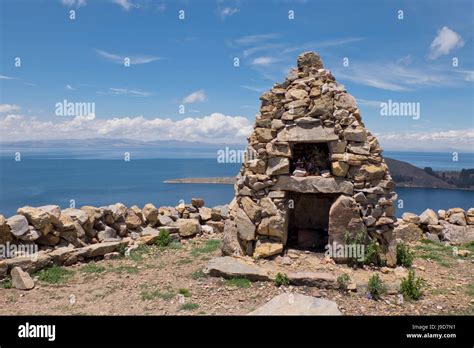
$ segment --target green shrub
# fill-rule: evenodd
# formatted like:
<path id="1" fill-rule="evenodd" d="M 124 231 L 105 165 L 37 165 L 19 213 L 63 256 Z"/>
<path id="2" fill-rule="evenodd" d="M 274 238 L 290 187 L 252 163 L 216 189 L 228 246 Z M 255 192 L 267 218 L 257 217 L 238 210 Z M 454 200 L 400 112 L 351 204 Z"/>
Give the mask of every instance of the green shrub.
<path id="1" fill-rule="evenodd" d="M 372 298 L 372 299 L 376 300 L 380 299 L 382 295 L 386 292 L 386 288 L 383 282 L 380 278 L 378 274 L 375 274 L 369 279 L 368 284 L 368 291 Z"/>
<path id="2" fill-rule="evenodd" d="M 206 275 L 203 270 L 199 270 L 192 272 L 190 275 L 191 278 L 196 280 L 201 278 L 205 278 L 206 276 Z"/>
<path id="3" fill-rule="evenodd" d="M 7 279 L 3 280 L 0 284 L 0 287 L 6 289 L 11 289 L 12 287 L 12 283 L 11 279 Z"/>
<path id="4" fill-rule="evenodd" d="M 274 281 L 276 286 L 279 286 L 277 287 L 284 285 L 284 286 L 288 286 L 290 283 L 288 276 L 286 274 L 278 273 L 277 273 Z"/>
<path id="5" fill-rule="evenodd" d="M 424 285 L 424 280 L 419 277 L 415 277 L 415 271 L 410 270 L 407 277 L 402 279 L 400 287 L 400 291 L 404 296 L 406 298 L 413 300 L 418 300 L 422 295 L 422 288 Z"/>
<path id="6" fill-rule="evenodd" d="M 200 307 L 199 306 L 197 303 L 185 303 L 180 306 L 180 310 L 194 310 Z"/>
<path id="7" fill-rule="evenodd" d="M 178 293 L 184 296 L 185 297 L 190 297 L 191 295 L 190 291 L 188 289 L 184 288 L 180 288 L 178 291 Z"/>
<path id="8" fill-rule="evenodd" d="M 337 277 L 337 283 L 340 289 L 345 290 L 347 290 L 349 284 L 351 279 L 350 280 L 350 276 L 347 274 L 343 274 Z"/>
<path id="9" fill-rule="evenodd" d="M 358 246 L 363 245 L 364 247 L 364 253 L 363 258 L 359 257 L 362 255 L 353 255 L 347 258 L 348 265 L 360 267 L 365 264 L 372 264 L 380 266 L 384 265 L 380 257 L 381 251 L 379 244 L 375 238 L 370 238 L 365 231 L 360 231 L 356 234 L 352 234 L 347 231 L 344 234 L 344 244 L 350 246 L 354 246 L 352 250 L 359 250 Z"/>
<path id="10" fill-rule="evenodd" d="M 43 282 L 54 284 L 62 283 L 68 280 L 74 273 L 74 272 L 65 268 L 61 266 L 54 265 L 50 267 L 42 270 L 37 273 L 38 279 Z"/>
<path id="11" fill-rule="evenodd" d="M 105 271 L 105 268 L 96 264 L 97 263 L 91 262 L 81 268 L 81 271 L 85 273 L 101 273 Z"/>
<path id="12" fill-rule="evenodd" d="M 379 266 L 383 266 L 384 264 L 381 259 L 380 256 L 381 252 L 380 247 L 376 239 L 374 238 L 366 245 L 365 249 L 364 264 L 373 264 Z"/>
<path id="13" fill-rule="evenodd" d="M 165 247 L 170 245 L 172 241 L 172 237 L 170 236 L 169 232 L 163 229 L 161 229 L 158 236 L 156 241 L 155 242 L 156 245 L 161 247 Z"/>
<path id="14" fill-rule="evenodd" d="M 251 286 L 251 281 L 245 278 L 232 278 L 227 280 L 226 280 L 225 284 L 229 286 L 231 286 L 243 288 L 250 288 Z"/>
<path id="15" fill-rule="evenodd" d="M 402 242 L 397 245 L 396 250 L 397 265 L 400 265 L 404 267 L 408 268 L 412 266 L 414 256 L 412 251 L 410 250 L 409 246 Z"/>

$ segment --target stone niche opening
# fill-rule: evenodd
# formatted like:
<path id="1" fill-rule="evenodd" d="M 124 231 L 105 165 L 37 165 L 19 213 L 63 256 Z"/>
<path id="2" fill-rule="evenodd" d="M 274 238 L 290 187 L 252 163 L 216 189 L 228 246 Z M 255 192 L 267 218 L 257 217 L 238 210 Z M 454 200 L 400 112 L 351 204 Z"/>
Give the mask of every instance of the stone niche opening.
<path id="1" fill-rule="evenodd" d="M 295 143 L 291 145 L 292 151 L 292 156 L 290 166 L 290 172 L 297 176 L 315 176 L 319 175 L 323 172 L 330 172 L 329 149 L 327 143 Z"/>
<path id="2" fill-rule="evenodd" d="M 318 252 L 325 252 L 325 247 L 328 243 L 329 233 L 328 235 L 329 225 L 329 212 L 332 205 L 339 195 L 335 194 L 309 193 L 303 193 L 289 192 L 289 202 L 293 202 L 293 209 L 289 209 L 288 214 L 288 238 L 287 247 Z"/>

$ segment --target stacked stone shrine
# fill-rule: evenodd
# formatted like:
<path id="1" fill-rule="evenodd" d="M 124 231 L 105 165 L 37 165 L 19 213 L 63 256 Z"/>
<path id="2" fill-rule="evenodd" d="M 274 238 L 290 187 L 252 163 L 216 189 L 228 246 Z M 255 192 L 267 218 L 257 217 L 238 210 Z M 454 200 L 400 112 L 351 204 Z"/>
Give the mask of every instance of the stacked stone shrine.
<path id="1" fill-rule="evenodd" d="M 283 83 L 275 84 L 271 90 L 262 94 L 260 113 L 256 118 L 253 131 L 248 139 L 247 153 L 254 154 L 243 163 L 235 185 L 235 197 L 230 205 L 230 219 L 225 222 L 222 250 L 224 255 L 249 256 L 264 258 L 280 254 L 288 247 L 324 252 L 326 246 L 347 245 L 348 241 L 376 242 L 380 248 L 380 257 L 390 266 L 395 264 L 393 229 L 396 221 L 395 212 L 396 194 L 393 190 L 395 185 L 382 156 L 382 150 L 376 138 L 365 128 L 356 101 L 323 65 L 319 55 L 313 52 L 306 52 L 297 57 L 297 69 L 292 69 Z"/>

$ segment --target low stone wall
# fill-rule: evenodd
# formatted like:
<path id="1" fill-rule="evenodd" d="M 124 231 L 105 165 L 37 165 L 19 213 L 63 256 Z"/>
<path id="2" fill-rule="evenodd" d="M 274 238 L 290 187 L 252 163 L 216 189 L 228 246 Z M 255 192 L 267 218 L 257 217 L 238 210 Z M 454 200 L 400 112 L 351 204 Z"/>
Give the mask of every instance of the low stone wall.
<path id="1" fill-rule="evenodd" d="M 447 242 L 453 245 L 458 245 L 474 241 L 474 208 L 465 211 L 461 208 L 452 208 L 447 210 L 439 210 L 436 212 L 431 209 L 427 209 L 419 216 L 412 213 L 403 213 L 402 219 L 398 219 L 394 232 L 395 238 L 410 242 L 418 240 L 424 237 L 437 242 Z"/>
<path id="2" fill-rule="evenodd" d="M 51 264 L 69 265 L 82 260 L 106 255 L 130 244 L 151 244 L 157 239 L 161 229 L 169 232 L 174 239 L 187 238 L 204 233 L 222 233 L 224 228 L 224 222 L 228 217 L 228 206 L 224 205 L 211 208 L 205 207 L 203 199 L 193 198 L 191 204 L 181 204 L 175 207 L 163 206 L 158 208 L 149 202 L 142 209 L 137 206 L 127 207 L 121 203 L 100 207 L 84 206 L 79 209 L 69 208 L 61 210 L 59 206 L 51 205 L 36 207 L 25 206 L 17 210 L 17 214 L 7 219 L 0 214 L 0 244 L 2 248 L 0 256 L 0 279 L 8 275 L 14 267 L 19 267 L 28 272 L 34 272 Z M 38 251 L 33 255 L 23 257 L 25 251 Z"/>

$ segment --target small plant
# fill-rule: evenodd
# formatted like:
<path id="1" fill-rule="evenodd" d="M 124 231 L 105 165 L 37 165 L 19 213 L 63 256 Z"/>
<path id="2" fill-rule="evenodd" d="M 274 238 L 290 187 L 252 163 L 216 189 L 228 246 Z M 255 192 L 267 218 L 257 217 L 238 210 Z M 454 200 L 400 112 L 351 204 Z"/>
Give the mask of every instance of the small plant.
<path id="1" fill-rule="evenodd" d="M 130 274 L 135 274 L 139 272 L 138 267 L 134 266 L 126 265 L 120 265 L 115 268 L 111 268 L 111 271 L 117 273 L 121 274 L 125 273 Z"/>
<path id="2" fill-rule="evenodd" d="M 220 249 L 221 241 L 216 239 L 212 239 L 204 242 L 204 245 L 199 247 L 194 247 L 191 252 L 191 255 L 195 257 L 200 256 L 198 255 L 204 254 L 211 253 Z"/>
<path id="3" fill-rule="evenodd" d="M 229 286 L 232 286 L 242 288 L 250 288 L 251 286 L 251 281 L 245 278 L 232 278 L 227 280 L 226 280 L 225 284 Z"/>
<path id="4" fill-rule="evenodd" d="M 422 295 L 422 288 L 424 284 L 424 280 L 419 277 L 415 277 L 415 271 L 410 270 L 407 277 L 402 279 L 400 287 L 400 291 L 404 297 L 413 300 L 418 300 Z"/>
<path id="5" fill-rule="evenodd" d="M 397 265 L 400 265 L 404 267 L 409 268 L 412 266 L 414 256 L 412 251 L 410 250 L 409 246 L 404 243 L 399 243 L 396 248 L 396 251 Z"/>
<path id="6" fill-rule="evenodd" d="M 120 244 L 117 248 L 116 251 L 121 255 L 119 256 L 124 257 L 127 249 L 127 246 L 124 244 Z"/>
<path id="7" fill-rule="evenodd" d="M 180 310 L 194 310 L 200 307 L 199 306 L 197 303 L 185 303 L 180 306 Z"/>
<path id="8" fill-rule="evenodd" d="M 379 245 L 375 238 L 374 238 L 366 245 L 365 250 L 364 264 L 373 264 L 377 266 L 383 266 L 383 263 L 380 257 L 381 250 Z"/>
<path id="9" fill-rule="evenodd" d="M 185 297 L 190 297 L 191 295 L 190 291 L 188 289 L 184 288 L 180 288 L 178 291 L 178 293 L 184 296 Z"/>
<path id="10" fill-rule="evenodd" d="M 372 298 L 372 299 L 376 300 L 380 299 L 382 295 L 386 292 L 386 288 L 383 282 L 380 278 L 378 274 L 375 274 L 369 279 L 368 284 L 368 291 Z"/>
<path id="11" fill-rule="evenodd" d="M 278 273 L 277 272 L 274 282 L 277 287 L 283 286 L 281 285 L 288 286 L 290 283 L 288 276 L 286 274 Z"/>
<path id="12" fill-rule="evenodd" d="M 4 279 L 6 280 L 2 280 L 4 281 L 0 283 L 0 287 L 6 289 L 11 289 L 12 287 L 12 283 L 11 279 Z"/>
<path id="13" fill-rule="evenodd" d="M 191 278 L 195 280 L 206 277 L 206 275 L 203 270 L 199 270 L 192 272 L 190 275 Z"/>
<path id="14" fill-rule="evenodd" d="M 340 289 L 345 290 L 347 290 L 349 284 L 351 279 L 350 280 L 350 276 L 347 274 L 343 274 L 337 277 L 337 283 Z"/>
<path id="15" fill-rule="evenodd" d="M 163 292 L 159 290 L 156 290 L 152 291 L 142 291 L 141 294 L 141 299 L 144 300 L 152 300 L 158 298 L 160 298 L 164 300 L 169 300 L 175 297 L 175 293 L 171 291 L 167 291 Z"/>
<path id="16" fill-rule="evenodd" d="M 52 284 L 58 284 L 67 281 L 74 273 L 74 272 L 65 268 L 61 266 L 54 265 L 50 267 L 42 270 L 37 273 L 38 278 L 40 281 Z"/>
<path id="17" fill-rule="evenodd" d="M 81 271 L 85 273 L 90 273 L 92 274 L 97 273 L 101 273 L 105 271 L 105 268 L 101 266 L 99 266 L 95 263 L 94 262 L 90 262 L 81 268 Z"/>
<path id="18" fill-rule="evenodd" d="M 170 245 L 172 241 L 172 237 L 170 236 L 169 232 L 163 229 L 160 229 L 160 231 L 156 241 L 155 240 L 155 245 L 162 247 L 166 247 Z"/>

